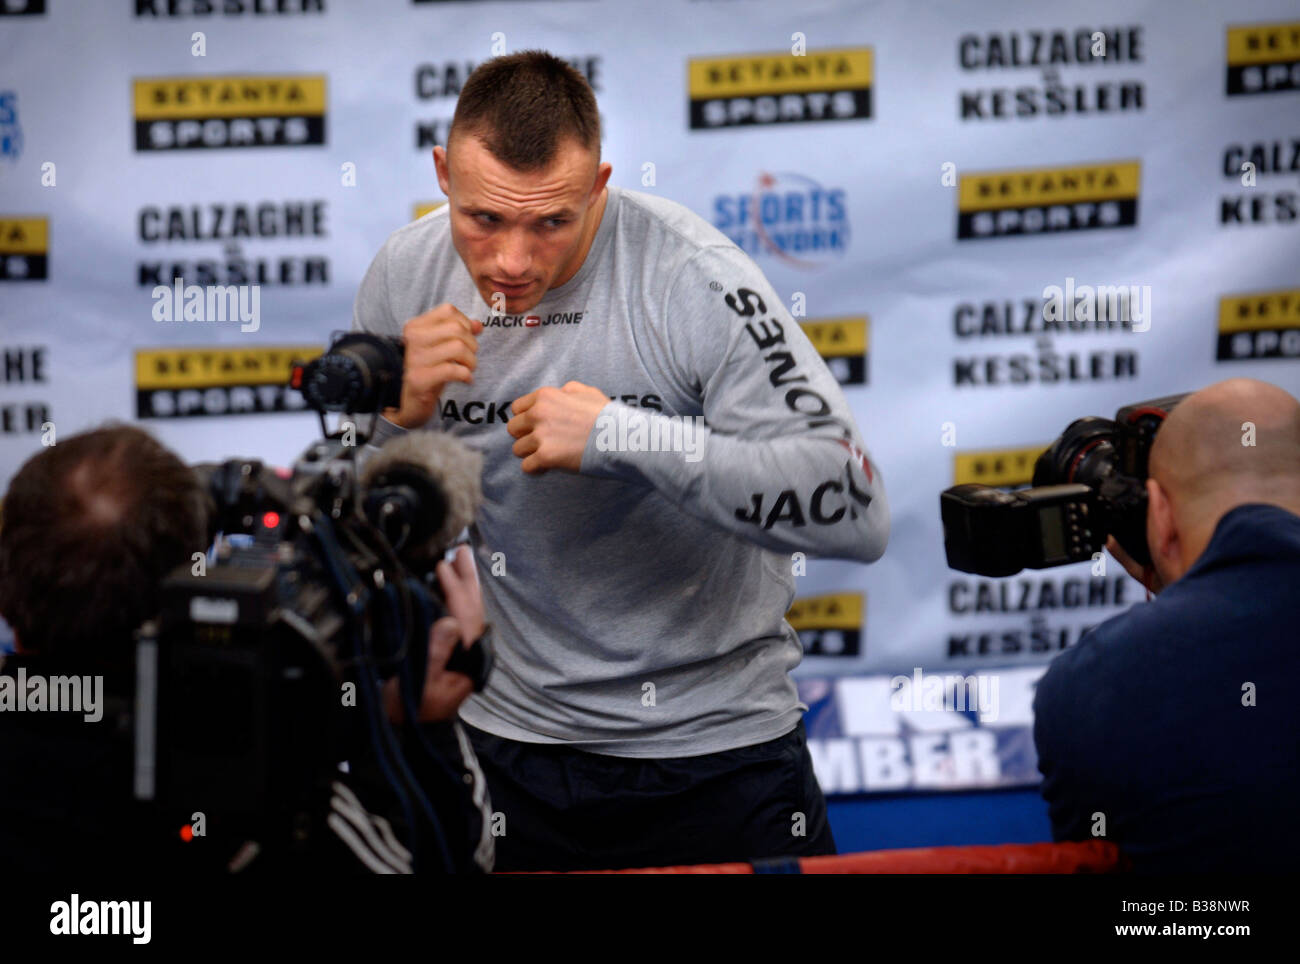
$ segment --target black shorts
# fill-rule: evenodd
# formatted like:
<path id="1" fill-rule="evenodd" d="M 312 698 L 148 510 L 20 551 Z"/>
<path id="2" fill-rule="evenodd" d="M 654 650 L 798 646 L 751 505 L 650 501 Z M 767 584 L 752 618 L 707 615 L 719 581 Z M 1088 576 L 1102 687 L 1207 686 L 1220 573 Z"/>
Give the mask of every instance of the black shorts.
<path id="1" fill-rule="evenodd" d="M 827 817 L 825 801 L 814 774 L 802 720 L 788 734 L 764 743 L 702 756 L 660 759 L 625 758 L 592 753 L 560 745 L 525 743 L 496 736 L 463 723 L 485 773 L 494 814 L 496 871 L 610 869 L 757 860 L 765 858 L 835 854 L 836 849 Z"/>

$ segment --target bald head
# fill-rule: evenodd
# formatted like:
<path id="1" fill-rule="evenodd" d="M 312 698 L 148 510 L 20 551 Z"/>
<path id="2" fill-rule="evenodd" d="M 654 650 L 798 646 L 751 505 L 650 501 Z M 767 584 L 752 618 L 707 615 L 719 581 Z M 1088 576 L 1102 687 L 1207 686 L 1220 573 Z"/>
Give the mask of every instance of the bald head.
<path id="1" fill-rule="evenodd" d="M 1192 511 L 1203 517 L 1212 513 L 1216 518 L 1231 508 L 1247 502 L 1268 502 L 1298 511 L 1300 507 L 1300 402 L 1279 387 L 1254 379 L 1238 378 L 1216 383 L 1183 399 L 1172 411 L 1157 433 L 1151 452 L 1149 472 L 1165 489 L 1179 514 Z"/>
<path id="2" fill-rule="evenodd" d="M 1222 516 L 1235 507 L 1249 503 L 1268 503 L 1300 515 L 1300 402 L 1283 390 L 1262 381 L 1241 378 L 1218 382 L 1178 402 L 1156 434 L 1149 459 L 1147 537 L 1154 564 L 1166 586 L 1181 576 L 1206 549 Z"/>

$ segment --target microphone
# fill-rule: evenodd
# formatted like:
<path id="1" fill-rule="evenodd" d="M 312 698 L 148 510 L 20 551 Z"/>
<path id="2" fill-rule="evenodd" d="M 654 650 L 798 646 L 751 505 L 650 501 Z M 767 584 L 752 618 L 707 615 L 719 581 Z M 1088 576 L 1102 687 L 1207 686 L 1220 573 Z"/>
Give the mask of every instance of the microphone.
<path id="1" fill-rule="evenodd" d="M 482 500 L 481 482 L 483 454 L 443 432 L 422 430 L 391 438 L 365 463 L 360 480 L 364 491 L 363 510 L 372 523 L 382 530 L 405 564 L 419 570 L 431 570 L 459 532 L 471 523 Z M 487 632 L 469 649 L 456 644 L 444 668 L 470 676 L 476 691 L 483 690 L 494 664 L 494 647 Z M 420 646 L 411 648 L 403 668 L 403 685 L 416 695 L 423 692 L 428 650 Z"/>
<path id="2" fill-rule="evenodd" d="M 361 474 L 364 511 L 373 524 L 381 530 L 406 563 L 414 566 L 438 561 L 462 529 L 471 524 L 482 501 L 482 453 L 441 431 L 413 431 L 391 438 L 367 459 Z"/>

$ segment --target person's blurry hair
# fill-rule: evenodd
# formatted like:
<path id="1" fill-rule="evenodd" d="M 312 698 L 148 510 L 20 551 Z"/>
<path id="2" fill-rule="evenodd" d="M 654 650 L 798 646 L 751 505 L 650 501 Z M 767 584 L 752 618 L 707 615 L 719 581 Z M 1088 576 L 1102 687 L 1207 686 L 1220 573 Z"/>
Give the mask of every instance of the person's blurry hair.
<path id="1" fill-rule="evenodd" d="M 132 630 L 157 610 L 161 577 L 205 547 L 207 502 L 195 474 L 184 462 L 139 427 L 110 425 L 56 442 L 28 460 L 12 479 L 0 511 L 0 613 L 13 626 L 20 649 L 37 653 L 46 660 L 87 665 L 120 664 Z"/>

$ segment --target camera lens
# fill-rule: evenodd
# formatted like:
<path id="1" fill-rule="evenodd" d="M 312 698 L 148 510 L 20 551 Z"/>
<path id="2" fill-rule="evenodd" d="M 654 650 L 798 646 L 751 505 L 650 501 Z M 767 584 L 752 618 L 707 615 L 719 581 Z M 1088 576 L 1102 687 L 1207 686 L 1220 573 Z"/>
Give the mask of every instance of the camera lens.
<path id="1" fill-rule="evenodd" d="M 309 406 L 319 411 L 346 412 L 375 412 L 385 407 L 394 407 L 399 404 L 403 369 L 403 345 L 399 339 L 360 333 L 341 336 L 327 352 L 304 367 L 300 389 Z"/>
<path id="2" fill-rule="evenodd" d="M 1037 460 L 1032 481 L 1033 486 L 1080 483 L 1095 487 L 1116 472 L 1117 453 L 1115 445 L 1116 425 L 1111 420 L 1090 416 L 1073 421 L 1062 434 Z"/>

